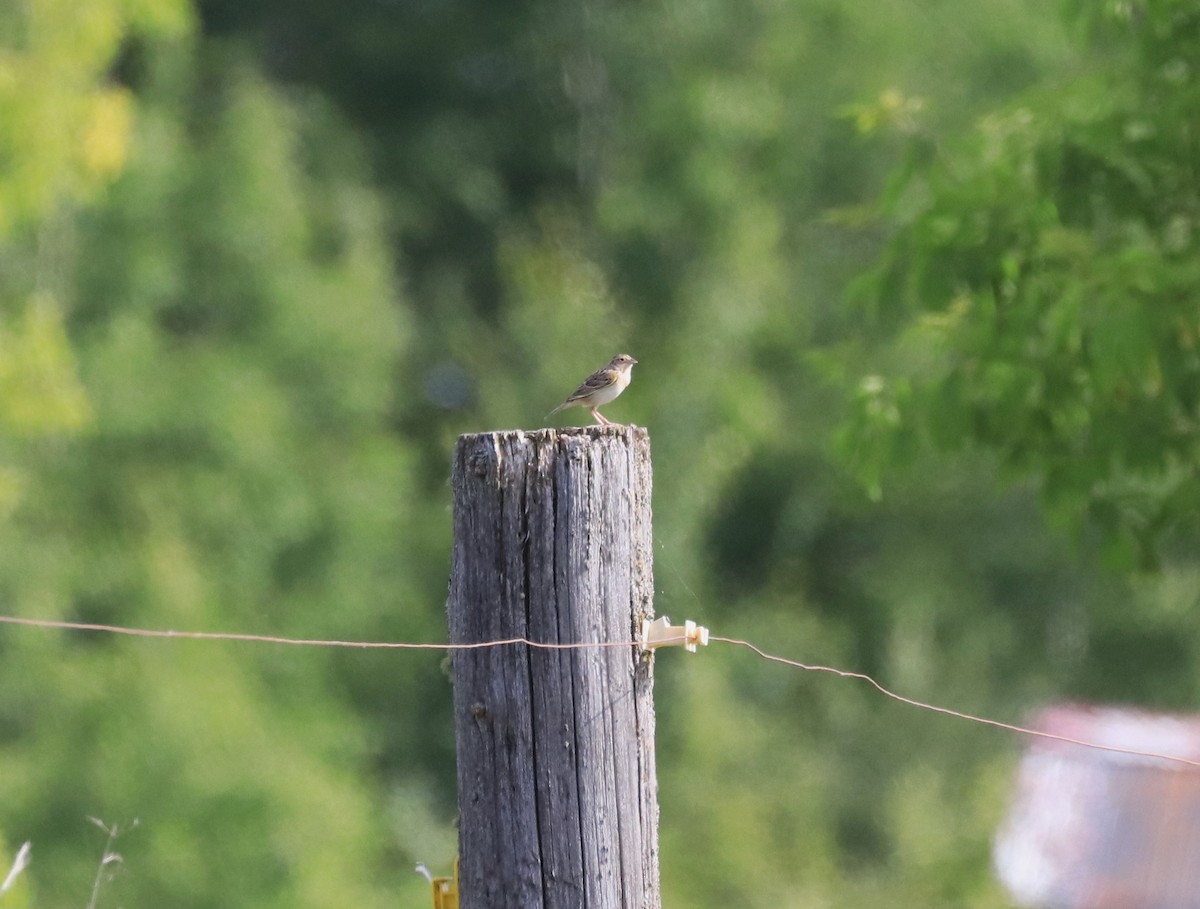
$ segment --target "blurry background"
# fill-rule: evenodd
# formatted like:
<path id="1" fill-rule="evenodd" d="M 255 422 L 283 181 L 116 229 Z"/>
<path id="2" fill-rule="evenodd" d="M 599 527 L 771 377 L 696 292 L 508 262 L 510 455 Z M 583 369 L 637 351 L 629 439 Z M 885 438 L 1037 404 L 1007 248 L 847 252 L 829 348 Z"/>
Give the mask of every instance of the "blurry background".
<path id="1" fill-rule="evenodd" d="M 610 418 L 650 426 L 654 455 L 657 610 L 792 657 L 866 672 L 910 696 L 1010 721 L 1060 697 L 1188 709 L 1200 688 L 1195 512 L 1200 260 L 1197 256 L 1200 18 L 1179 0 L 1055 6 L 1032 0 L 884 3 L 873 0 L 525 0 L 506 4 L 454 0 L 22 0 L 0 6 L 0 614 L 151 627 L 397 641 L 444 641 L 452 443 L 460 432 L 533 427 L 585 374 L 622 350 L 642 361 Z M 99 905 L 290 907 L 426 905 L 417 860 L 448 874 L 456 851 L 452 718 L 443 655 L 154 640 L 0 627 L 0 838 L 7 856 L 32 839 L 33 863 L 7 905 L 79 906 L 88 898 L 106 836 L 87 815 L 124 829 Z M 790 671 L 729 648 L 659 660 L 657 692 L 665 904 L 696 907 L 1007 906 L 988 857 L 1021 743 L 1002 733 L 899 706 L 857 683 Z"/>

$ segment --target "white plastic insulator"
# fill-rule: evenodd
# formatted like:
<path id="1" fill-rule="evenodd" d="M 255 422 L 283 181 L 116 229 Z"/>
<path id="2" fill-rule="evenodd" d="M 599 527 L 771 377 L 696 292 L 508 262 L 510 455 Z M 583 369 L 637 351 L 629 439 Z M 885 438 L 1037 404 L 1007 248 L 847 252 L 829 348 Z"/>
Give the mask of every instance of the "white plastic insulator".
<path id="1" fill-rule="evenodd" d="M 643 618 L 639 646 L 643 653 L 660 647 L 681 646 L 690 652 L 696 652 L 698 646 L 708 646 L 709 631 L 706 627 L 697 625 L 694 621 L 688 620 L 681 626 L 672 626 L 668 618 L 664 616 L 653 620 Z"/>

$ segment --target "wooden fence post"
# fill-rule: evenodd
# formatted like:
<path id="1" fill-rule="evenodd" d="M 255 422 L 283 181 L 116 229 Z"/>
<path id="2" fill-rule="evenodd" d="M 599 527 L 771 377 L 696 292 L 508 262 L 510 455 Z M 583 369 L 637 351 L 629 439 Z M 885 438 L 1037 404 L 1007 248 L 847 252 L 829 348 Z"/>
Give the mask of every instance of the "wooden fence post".
<path id="1" fill-rule="evenodd" d="M 512 644 L 452 652 L 458 772 L 461 907 L 470 909 L 657 909 L 660 905 L 651 659 L 630 646 L 550 650 Z M 472 643 L 520 637 L 545 643 L 628 642 L 635 637 L 635 623 L 652 612 L 651 476 L 648 435 L 643 428 L 614 426 L 577 429 L 499 432 L 459 437 L 454 464 L 454 548 L 448 612 L 452 643 Z"/>

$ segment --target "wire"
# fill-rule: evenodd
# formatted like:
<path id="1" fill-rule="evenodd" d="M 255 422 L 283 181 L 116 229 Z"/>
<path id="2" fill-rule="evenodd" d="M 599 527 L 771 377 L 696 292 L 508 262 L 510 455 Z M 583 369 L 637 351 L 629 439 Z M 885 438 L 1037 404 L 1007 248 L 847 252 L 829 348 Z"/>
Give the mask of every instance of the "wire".
<path id="1" fill-rule="evenodd" d="M 89 631 L 141 637 L 183 639 L 236 641 L 315 647 L 339 647 L 363 649 L 466 650 L 521 644 L 540 649 L 560 650 L 635 646 L 637 641 L 579 642 L 559 643 L 535 641 L 522 637 L 518 637 L 475 643 L 419 643 L 304 639 L 244 633 L 185 631 L 147 629 L 92 623 L 0 616 L 0 624 L 8 624 L 64 630 Z"/>
<path id="2" fill-rule="evenodd" d="M 638 646 L 637 640 L 552 643 L 517 637 L 473 643 L 386 642 L 309 639 L 242 633 L 164 630 L 0 615 L 0 624 L 4 624 L 61 630 L 86 631 L 150 638 L 233 641 L 315 647 L 339 647 L 361 649 L 384 649 L 462 651 L 502 646 L 521 645 L 548 650 L 574 650 L 596 648 Z M 1092 749 L 1166 761 L 1199 768 L 1200 761 L 1178 756 L 1097 743 L 1003 722 L 912 699 L 891 690 L 866 674 L 822 665 L 808 664 L 766 652 L 746 640 L 710 635 L 709 641 L 746 648 L 764 660 L 811 672 L 827 673 L 843 678 L 863 681 L 888 698 L 909 706 L 966 721 L 1036 738 L 1056 741 Z"/>
<path id="3" fill-rule="evenodd" d="M 709 640 L 747 648 L 763 659 L 808 671 L 832 674 L 844 678 L 864 681 L 885 696 L 906 705 L 979 724 L 986 725 L 1024 735 L 1134 756 L 1160 759 L 1200 768 L 1200 760 L 1097 743 L 1025 727 L 962 712 L 906 697 L 887 688 L 866 674 L 827 666 L 808 664 L 767 653 L 748 641 L 710 635 Z"/>

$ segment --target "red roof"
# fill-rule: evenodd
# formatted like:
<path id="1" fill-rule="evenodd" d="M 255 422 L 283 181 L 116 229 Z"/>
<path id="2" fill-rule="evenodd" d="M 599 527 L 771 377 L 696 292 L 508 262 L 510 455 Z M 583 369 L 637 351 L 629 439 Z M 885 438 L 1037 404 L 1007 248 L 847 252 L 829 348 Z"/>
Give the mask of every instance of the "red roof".
<path id="1" fill-rule="evenodd" d="M 994 860 L 998 875 L 1020 905 L 1050 909 L 1200 909 L 1200 768 L 1158 758 L 1098 750 L 1053 740 L 1031 739 L 1019 767 L 1017 784 L 1007 818 L 998 831 L 994 847 Z M 1115 747 L 1200 760 L 1200 717 L 1156 714 L 1131 709 L 1062 705 L 1044 709 L 1031 723 L 1032 728 L 1058 735 Z"/>

